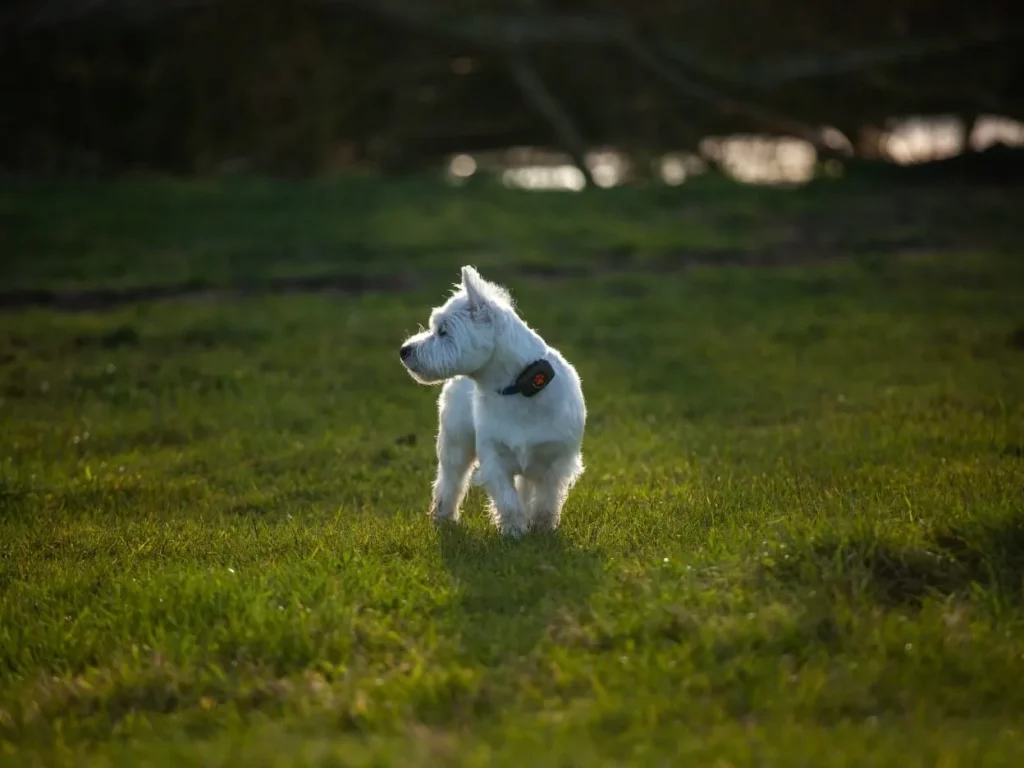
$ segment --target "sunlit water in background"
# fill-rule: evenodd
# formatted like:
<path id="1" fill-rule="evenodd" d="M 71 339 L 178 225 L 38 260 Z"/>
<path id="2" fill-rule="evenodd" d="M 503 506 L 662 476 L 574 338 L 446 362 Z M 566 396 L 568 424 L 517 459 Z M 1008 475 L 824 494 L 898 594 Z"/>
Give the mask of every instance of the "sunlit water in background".
<path id="1" fill-rule="evenodd" d="M 663 155 L 654 162 L 653 174 L 669 185 L 683 184 L 688 178 L 706 171 L 710 161 L 736 180 L 751 184 L 790 185 L 806 183 L 820 173 L 837 175 L 842 172 L 839 161 L 826 162 L 819 169 L 817 149 L 803 139 L 745 135 L 726 137 L 708 137 L 701 142 L 699 154 L 676 153 Z M 952 116 L 916 117 L 893 120 L 875 140 L 881 158 L 905 165 L 953 157 L 968 149 L 981 150 L 1000 143 L 1010 146 L 1024 146 L 1024 123 L 1000 116 L 983 116 L 976 121 L 970 133 L 962 120 Z M 523 148 L 500 153 L 460 154 L 450 158 L 446 175 L 452 183 L 462 183 L 478 173 L 497 174 L 506 186 L 529 189 L 557 189 L 575 191 L 585 188 L 584 176 L 563 154 Z M 612 150 L 590 152 L 587 164 L 598 187 L 613 187 L 629 179 L 634 171 L 628 156 Z M 822 134 L 824 142 L 841 152 L 852 150 L 850 141 L 838 131 L 826 128 Z"/>

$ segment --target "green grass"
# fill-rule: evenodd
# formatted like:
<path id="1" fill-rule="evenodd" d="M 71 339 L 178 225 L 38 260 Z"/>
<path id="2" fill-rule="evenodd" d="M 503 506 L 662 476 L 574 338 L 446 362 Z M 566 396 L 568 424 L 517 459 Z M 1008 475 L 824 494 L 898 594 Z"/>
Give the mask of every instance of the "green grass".
<path id="1" fill-rule="evenodd" d="M 897 190 L 881 195 L 875 187 L 824 181 L 796 190 L 745 189 L 725 179 L 708 178 L 676 188 L 615 189 L 582 195 L 568 193 L 528 194 L 482 183 L 453 191 L 423 179 L 389 184 L 358 178 L 335 182 L 228 181 L 178 182 L 143 180 L 117 184 L 98 182 L 6 182 L 0 189 L 0 289 L 74 289 L 155 286 L 214 287 L 239 284 L 260 285 L 281 278 L 413 273 L 447 280 L 451 269 L 469 260 L 483 268 L 516 268 L 542 274 L 555 270 L 574 273 L 594 268 L 672 269 L 682 261 L 715 263 L 753 254 L 759 263 L 818 261 L 823 255 L 868 256 L 915 248 L 923 244 L 1004 250 L 1016 247 L 1024 237 L 1020 194 L 1004 190 Z"/>
<path id="2" fill-rule="evenodd" d="M 387 186 L 364 181 L 338 185 L 193 185 L 158 182 L 8 187 L 0 193 L 5 249 L 0 285 L 5 290 L 268 280 L 279 274 L 406 270 L 418 276 L 403 293 L 277 295 L 213 301 L 199 297 L 68 313 L 26 308 L 0 314 L 0 761 L 5 765 L 606 765 L 950 766 L 1024 764 L 1024 256 L 1013 201 L 950 205 L 934 229 L 921 229 L 922 209 L 897 193 L 911 223 L 869 217 L 894 207 L 880 191 L 766 192 L 710 185 L 704 191 L 621 191 L 605 196 L 440 190 L 410 182 Z M 414 385 L 397 362 L 397 347 L 475 254 L 507 279 L 527 320 L 578 365 L 588 400 L 587 472 L 570 498 L 560 532 L 504 542 L 488 527 L 479 492 L 471 493 L 462 527 L 436 530 L 425 517 L 432 474 L 435 391 Z M 792 222 L 818 221 L 815 265 L 671 269 L 714 243 L 753 254 Z M 860 237 L 912 226 L 913 254 Z M 934 242 L 973 216 L 960 238 L 987 246 L 950 252 Z M 523 265 L 590 267 L 576 276 L 544 281 Z M 854 210 L 864 220 L 842 243 L 827 241 Z M 303 240 L 324 259 L 290 260 L 291 247 Z M 624 271 L 590 259 L 597 251 L 617 253 Z"/>

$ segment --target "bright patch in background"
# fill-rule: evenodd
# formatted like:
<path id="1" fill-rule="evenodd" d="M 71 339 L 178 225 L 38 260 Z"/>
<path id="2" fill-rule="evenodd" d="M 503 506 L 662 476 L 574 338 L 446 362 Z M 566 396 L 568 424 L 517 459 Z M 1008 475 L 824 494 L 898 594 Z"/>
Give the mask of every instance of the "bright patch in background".
<path id="1" fill-rule="evenodd" d="M 587 164 L 596 184 L 604 189 L 620 184 L 628 172 L 628 162 L 622 154 L 611 151 L 594 152 L 587 157 Z"/>
<path id="2" fill-rule="evenodd" d="M 581 171 L 572 165 L 549 166 L 535 165 L 509 169 L 502 173 L 502 182 L 507 186 L 529 189 L 542 189 L 580 191 L 586 186 L 586 181 Z"/>
<path id="3" fill-rule="evenodd" d="M 712 137 L 703 140 L 700 145 L 701 153 L 717 163 L 726 174 L 742 182 L 757 184 L 772 184 L 803 183 L 813 178 L 817 159 L 817 152 L 809 142 L 799 139 L 752 135 L 742 135 L 724 138 Z"/>
<path id="4" fill-rule="evenodd" d="M 687 178 L 707 172 L 707 163 L 697 155 L 684 153 L 672 153 L 663 156 L 657 164 L 657 173 L 666 184 L 674 186 L 682 184 Z"/>
<path id="5" fill-rule="evenodd" d="M 963 151 L 965 143 L 965 128 L 962 121 L 956 118 L 907 118 L 891 122 L 888 133 L 881 143 L 883 156 L 899 164 L 908 164 L 948 158 L 959 154 Z"/>
<path id="6" fill-rule="evenodd" d="M 967 127 L 962 120 L 954 116 L 906 118 L 892 121 L 887 127 L 888 131 L 881 144 L 883 153 L 888 159 L 901 164 L 910 164 L 938 160 L 956 156 L 968 149 L 979 151 L 1000 144 L 1016 147 L 1024 146 L 1024 123 L 1002 116 L 984 115 L 975 122 L 971 135 L 967 137 Z"/>
<path id="7" fill-rule="evenodd" d="M 683 183 L 687 176 L 686 166 L 681 158 L 670 156 L 663 159 L 661 163 L 660 174 L 665 183 L 671 185 L 678 185 Z"/>
<path id="8" fill-rule="evenodd" d="M 654 161 L 654 170 L 664 183 L 675 186 L 706 170 L 709 162 L 719 166 L 723 173 L 743 183 L 773 185 L 804 184 L 818 173 L 830 178 L 842 175 L 842 162 L 831 158 L 820 164 L 816 147 L 802 139 L 754 134 L 704 138 L 699 145 L 700 155 L 682 152 L 669 153 Z M 970 133 L 960 118 L 950 116 L 897 118 L 890 121 L 877 140 L 883 158 L 902 165 L 943 159 L 957 155 L 968 149 L 982 150 L 998 144 L 1024 147 L 1024 123 L 1000 116 L 987 115 L 979 118 Z M 482 154 L 476 157 L 461 153 L 451 158 L 446 174 L 452 183 L 461 183 L 481 170 L 497 174 L 504 185 L 523 189 L 580 191 L 587 185 L 583 173 L 563 154 L 519 148 L 503 153 Z M 604 189 L 627 182 L 632 172 L 630 158 L 614 149 L 606 149 L 588 154 L 587 164 L 596 184 Z M 821 133 L 824 143 L 841 154 L 853 155 L 854 146 L 850 138 L 834 127 L 825 126 Z"/>
<path id="9" fill-rule="evenodd" d="M 477 171 L 477 162 L 473 157 L 467 154 L 460 154 L 455 156 L 450 160 L 447 173 L 449 180 L 456 183 L 460 183 L 465 181 Z"/>
<path id="10" fill-rule="evenodd" d="M 1000 143 L 1013 147 L 1019 147 L 1024 146 L 1024 123 L 1006 117 L 987 115 L 978 120 L 970 137 L 971 148 L 978 151 L 986 149 Z"/>

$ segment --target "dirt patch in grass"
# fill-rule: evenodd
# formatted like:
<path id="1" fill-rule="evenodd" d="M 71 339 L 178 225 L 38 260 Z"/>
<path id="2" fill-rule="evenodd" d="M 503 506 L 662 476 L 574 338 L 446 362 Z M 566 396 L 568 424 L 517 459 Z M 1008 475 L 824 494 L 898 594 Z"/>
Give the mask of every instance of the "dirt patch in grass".
<path id="1" fill-rule="evenodd" d="M 927 597 L 967 594 L 973 585 L 1000 588 L 1004 594 L 1020 599 L 1024 566 L 1024 518 L 1010 518 L 991 525 L 974 524 L 947 528 L 936 533 L 919 546 L 899 545 L 862 536 L 841 540 L 820 541 L 782 561 L 767 566 L 767 572 L 785 582 L 824 583 L 850 595 L 865 594 L 889 606 L 918 604 Z"/>
<path id="2" fill-rule="evenodd" d="M 542 196 L 461 198 L 441 189 L 432 204 L 436 214 L 421 220 L 422 208 L 385 205 L 386 225 L 338 240 L 335 208 L 310 213 L 300 244 L 294 245 L 286 227 L 293 219 L 284 197 L 268 216 L 234 221 L 236 239 L 216 235 L 226 218 L 192 219 L 186 241 L 173 240 L 174 260 L 164 257 L 154 226 L 102 232 L 118 244 L 112 253 L 94 241 L 88 211 L 65 216 L 84 233 L 73 251 L 41 222 L 18 244 L 10 274 L 18 280 L 0 289 L 0 311 L 42 308 L 63 311 L 103 311 L 127 305 L 164 300 L 221 301 L 281 294 L 357 295 L 370 292 L 394 293 L 453 278 L 451 272 L 466 261 L 478 263 L 495 279 L 549 281 L 624 274 L 673 274 L 695 267 L 792 267 L 855 259 L 878 271 L 899 257 L 923 253 L 1015 250 L 1024 240 L 1017 191 L 979 186 L 933 187 L 851 184 L 812 185 L 801 190 L 781 191 L 730 187 L 728 195 L 704 196 L 697 191 L 619 190 L 607 197 L 560 198 L 557 206 Z M 94 342 L 105 348 L 131 345 L 131 338 L 116 335 Z M 272 219 L 287 234 L 259 234 Z M 69 289 L 50 281 L 58 278 L 84 280 Z M 401 231 L 416 244 L 403 243 L 395 234 Z M 209 242 L 225 242 L 212 251 Z M 150 275 L 165 275 L 159 284 Z M 170 269 L 181 279 L 167 278 Z"/>
<path id="3" fill-rule="evenodd" d="M 231 301 L 240 299 L 295 294 L 352 296 L 370 293 L 399 293 L 446 279 L 451 276 L 435 270 L 387 276 L 351 274 L 273 278 L 250 284 L 214 286 L 197 283 L 75 290 L 22 290 L 0 291 L 0 312 L 39 308 L 68 312 L 110 311 L 127 305 L 170 300 L 206 301 Z M 632 274 L 672 275 L 692 268 L 713 267 L 771 268 L 804 266 L 857 258 L 856 249 L 847 250 L 803 247 L 756 250 L 728 249 L 704 251 L 668 251 L 641 264 L 624 261 L 617 263 L 610 258 L 596 259 L 589 265 L 526 264 L 488 270 L 488 276 L 499 281 L 528 279 L 550 281 Z M 114 332 L 101 338 L 80 340 L 83 346 L 97 346 L 107 349 L 138 344 L 131 335 Z M 889 253 L 886 258 L 895 259 L 917 253 L 919 249 L 897 250 Z M 943 249 L 931 249 L 932 254 Z"/>

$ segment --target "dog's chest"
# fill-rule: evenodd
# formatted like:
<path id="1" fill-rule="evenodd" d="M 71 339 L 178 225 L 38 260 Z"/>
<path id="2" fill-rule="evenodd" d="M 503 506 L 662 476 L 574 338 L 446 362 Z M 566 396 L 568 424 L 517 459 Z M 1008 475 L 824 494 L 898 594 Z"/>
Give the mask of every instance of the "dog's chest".
<path id="1" fill-rule="evenodd" d="M 482 413 L 478 429 L 480 438 L 496 446 L 503 463 L 510 472 L 517 474 L 534 474 L 552 461 L 564 448 L 557 418 L 552 414 L 544 414 L 537 411 L 524 413 L 519 409 L 511 409 L 509 414 Z"/>
<path id="2" fill-rule="evenodd" d="M 520 450 L 525 450 L 532 444 L 549 440 L 552 432 L 558 428 L 558 415 L 550 408 L 520 397 L 499 399 L 477 404 L 474 410 L 474 422 L 479 432 L 497 441 Z"/>
<path id="3" fill-rule="evenodd" d="M 539 443 L 520 443 L 498 442 L 497 447 L 497 452 L 506 470 L 512 474 L 529 476 L 542 474 L 545 468 L 551 464 L 565 448 L 561 444 L 549 442 Z"/>

